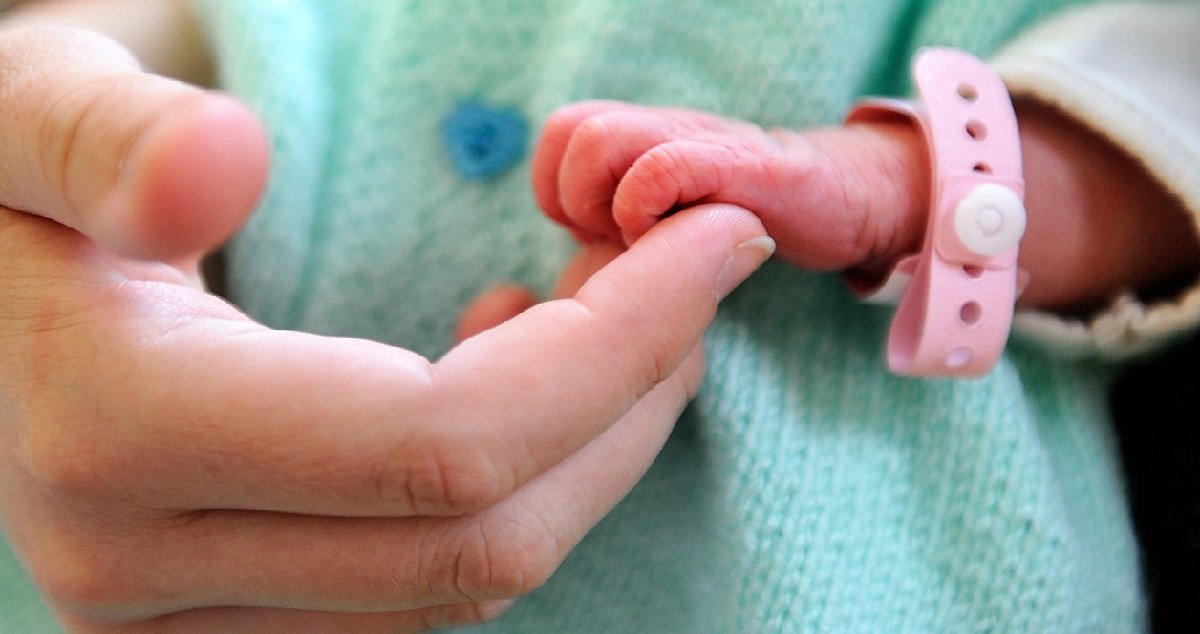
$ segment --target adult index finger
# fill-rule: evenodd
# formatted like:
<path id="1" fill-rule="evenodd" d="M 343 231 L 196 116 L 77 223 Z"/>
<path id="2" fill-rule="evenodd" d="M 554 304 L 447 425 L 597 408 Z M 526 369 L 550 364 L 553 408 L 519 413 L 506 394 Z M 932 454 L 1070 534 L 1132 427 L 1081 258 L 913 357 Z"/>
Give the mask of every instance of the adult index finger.
<path id="1" fill-rule="evenodd" d="M 433 388 L 440 396 L 431 400 L 416 446 L 435 447 L 432 460 L 411 462 L 404 481 L 415 508 L 424 513 L 451 513 L 485 508 L 590 442 L 630 410 L 650 389 L 670 376 L 699 341 L 715 313 L 718 300 L 770 256 L 774 247 L 756 218 L 741 208 L 725 205 L 709 205 L 680 213 L 597 273 L 571 298 L 538 305 L 512 320 L 463 343 L 434 366 Z"/>
<path id="2" fill-rule="evenodd" d="M 603 433 L 686 358 L 711 320 L 721 293 L 742 280 L 768 256 L 773 246 L 752 214 L 727 205 L 684 211 L 656 226 L 645 238 L 590 279 L 573 299 L 545 303 L 463 343 L 436 364 L 381 344 L 269 330 L 206 306 L 191 291 L 150 284 L 125 284 L 88 311 L 104 310 L 102 318 L 73 314 L 67 330 L 47 334 L 37 353 L 41 359 L 61 352 L 54 377 L 74 403 L 59 407 L 69 421 L 95 420 L 68 433 L 59 424 L 26 434 L 25 448 L 50 484 L 90 496 L 118 494 L 136 505 L 172 512 L 209 508 L 238 508 L 327 515 L 452 515 L 488 508 Z M 93 321 L 102 334 L 78 325 Z M 51 335 L 71 338 L 50 346 Z"/>

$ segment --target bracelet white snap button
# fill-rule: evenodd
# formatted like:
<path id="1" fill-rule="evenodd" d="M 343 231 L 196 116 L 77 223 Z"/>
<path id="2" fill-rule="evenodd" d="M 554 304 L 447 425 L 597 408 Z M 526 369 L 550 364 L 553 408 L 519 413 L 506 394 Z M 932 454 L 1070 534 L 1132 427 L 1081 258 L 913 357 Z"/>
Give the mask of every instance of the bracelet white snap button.
<path id="1" fill-rule="evenodd" d="M 976 186 L 959 202 L 954 211 L 954 230 L 961 243 L 971 251 L 982 256 L 991 257 L 1010 251 L 1017 246 L 1025 231 L 1026 215 L 1021 198 L 1009 188 L 993 183 Z"/>

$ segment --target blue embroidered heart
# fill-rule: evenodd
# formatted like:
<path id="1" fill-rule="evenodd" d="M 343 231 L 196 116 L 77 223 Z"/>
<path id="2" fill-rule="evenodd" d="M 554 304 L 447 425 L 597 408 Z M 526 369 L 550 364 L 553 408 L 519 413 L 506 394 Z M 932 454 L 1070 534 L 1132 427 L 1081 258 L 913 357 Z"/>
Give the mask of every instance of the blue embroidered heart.
<path id="1" fill-rule="evenodd" d="M 522 159 L 525 153 L 528 127 L 519 111 L 510 107 L 494 107 L 475 101 L 467 101 L 459 104 L 441 123 L 441 133 L 443 144 L 458 171 L 468 180 L 483 180 L 499 175 L 513 166 Z"/>

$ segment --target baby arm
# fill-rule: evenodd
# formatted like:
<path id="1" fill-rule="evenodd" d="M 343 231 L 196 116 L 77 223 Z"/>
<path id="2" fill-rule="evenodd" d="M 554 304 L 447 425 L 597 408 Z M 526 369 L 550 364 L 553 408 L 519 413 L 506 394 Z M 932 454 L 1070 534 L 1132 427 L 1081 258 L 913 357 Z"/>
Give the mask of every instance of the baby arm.
<path id="1" fill-rule="evenodd" d="M 803 131 L 765 130 L 752 124 L 688 110 L 644 107 L 611 102 L 588 102 L 561 109 L 548 120 L 533 163 L 534 188 L 540 205 L 550 217 L 570 227 L 581 239 L 636 239 L 664 215 L 696 203 L 726 201 L 755 211 L 777 243 L 779 257 L 804 268 L 857 271 L 867 275 L 884 275 L 899 258 L 919 251 L 927 222 L 930 176 L 920 131 L 909 124 L 867 123 Z M 1031 307 L 1070 308 L 1098 302 L 1120 287 L 1147 285 L 1200 265 L 1200 244 L 1181 205 L 1120 150 L 1048 107 L 1032 102 L 1017 104 L 1027 182 L 1028 225 L 1019 260 L 1031 279 L 1020 301 Z"/>

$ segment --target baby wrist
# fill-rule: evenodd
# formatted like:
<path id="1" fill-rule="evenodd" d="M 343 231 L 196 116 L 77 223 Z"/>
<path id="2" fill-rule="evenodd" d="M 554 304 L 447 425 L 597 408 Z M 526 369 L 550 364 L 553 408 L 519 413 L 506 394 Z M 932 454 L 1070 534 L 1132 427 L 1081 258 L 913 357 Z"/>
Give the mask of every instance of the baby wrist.
<path id="1" fill-rule="evenodd" d="M 1003 83 L 984 63 L 968 54 L 952 49 L 925 49 L 914 60 L 912 70 L 920 101 L 870 99 L 860 103 L 845 117 L 848 123 L 908 120 L 921 130 L 930 167 L 929 205 L 922 251 L 903 258 L 872 289 L 862 272 L 846 275 L 851 288 L 867 301 L 898 301 L 889 335 L 887 360 L 891 371 L 906 375 L 963 377 L 984 375 L 993 367 L 1007 340 L 1018 290 L 1017 248 L 1025 229 L 1024 186 L 1015 114 Z"/>

